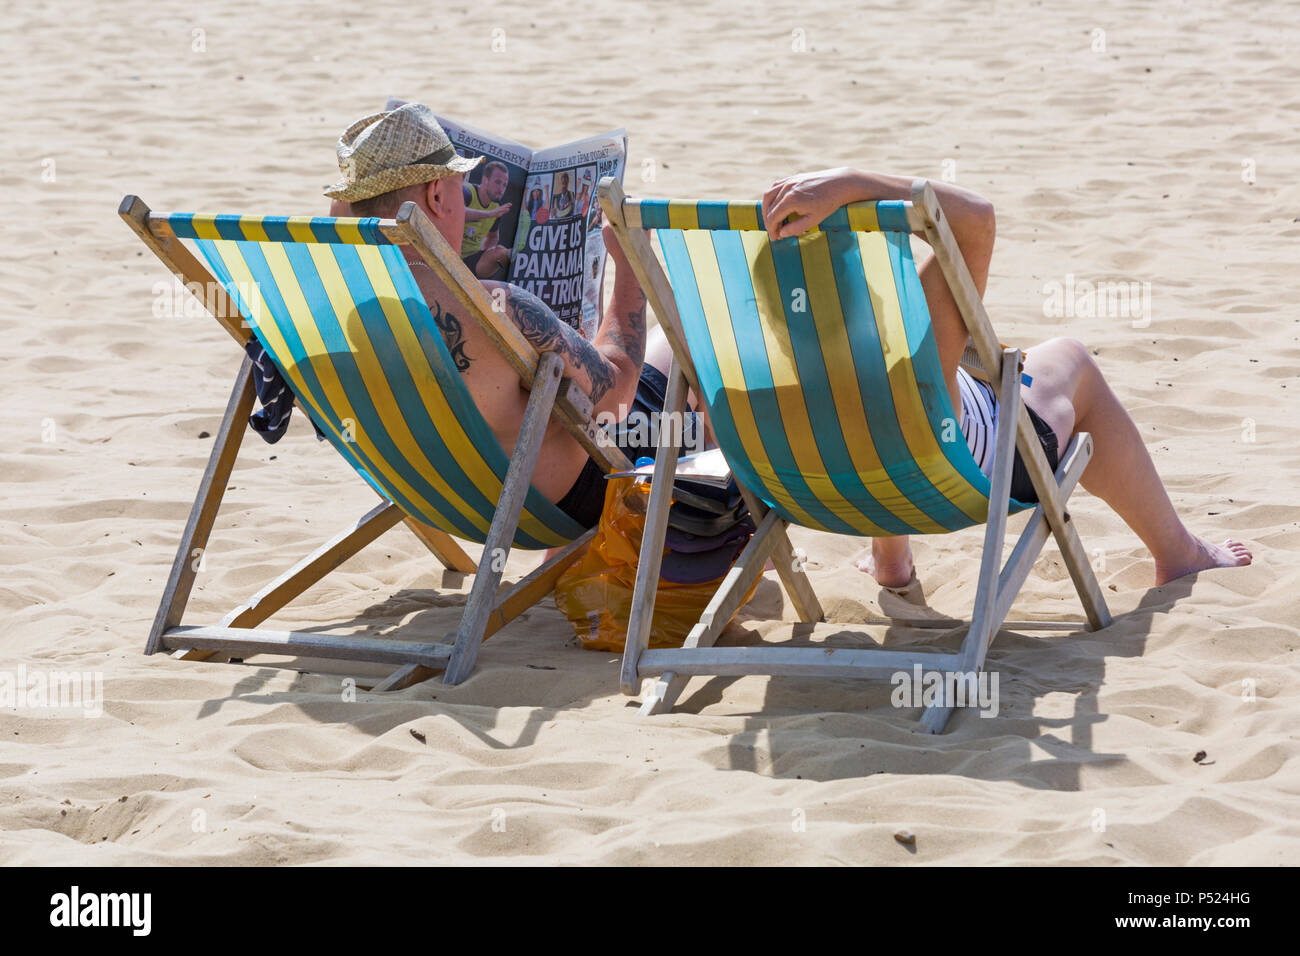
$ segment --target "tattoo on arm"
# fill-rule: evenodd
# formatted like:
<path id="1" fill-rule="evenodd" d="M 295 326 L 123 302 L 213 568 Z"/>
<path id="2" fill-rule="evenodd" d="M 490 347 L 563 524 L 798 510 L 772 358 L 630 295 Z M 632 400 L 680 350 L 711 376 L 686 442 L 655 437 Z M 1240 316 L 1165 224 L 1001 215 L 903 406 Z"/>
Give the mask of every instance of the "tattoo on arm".
<path id="1" fill-rule="evenodd" d="M 507 312 L 526 338 L 540 351 L 556 351 L 588 374 L 592 384 L 591 397 L 593 402 L 599 402 L 614 384 L 614 371 L 603 355 L 577 331 L 560 320 L 534 295 L 516 286 L 507 286 L 506 308 Z"/>
<path id="2" fill-rule="evenodd" d="M 642 294 L 639 307 L 624 314 L 626 323 L 620 327 L 610 327 L 608 335 L 613 344 L 622 350 L 634 366 L 639 367 L 644 363 L 646 340 L 646 299 Z"/>
<path id="3" fill-rule="evenodd" d="M 468 370 L 472 361 L 466 352 L 463 330 L 460 320 L 449 312 L 443 310 L 436 301 L 430 301 L 430 311 L 435 324 L 441 333 L 457 369 L 461 372 Z"/>

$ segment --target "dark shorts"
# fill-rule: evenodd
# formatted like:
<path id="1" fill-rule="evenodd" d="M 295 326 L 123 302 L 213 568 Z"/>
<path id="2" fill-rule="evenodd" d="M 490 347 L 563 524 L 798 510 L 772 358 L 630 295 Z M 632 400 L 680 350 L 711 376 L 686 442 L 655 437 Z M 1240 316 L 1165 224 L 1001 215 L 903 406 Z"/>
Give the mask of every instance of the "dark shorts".
<path id="1" fill-rule="evenodd" d="M 606 482 L 601 468 L 590 457 L 575 483 L 562 499 L 556 503 L 558 507 L 585 528 L 594 527 L 598 522 L 603 508 Z M 663 411 L 666 400 L 667 379 L 664 373 L 647 364 L 642 370 L 628 419 L 639 412 L 642 416 L 655 416 Z M 633 464 L 641 457 L 655 457 L 656 446 L 647 427 L 615 436 L 619 446 Z"/>
<path id="2" fill-rule="evenodd" d="M 1014 457 L 1012 480 L 1010 492 L 1013 498 L 1026 503 L 1037 503 L 1038 496 L 1018 448 Z M 1058 438 L 1051 426 L 1026 405 L 1026 409 L 1046 455 L 1050 469 L 1054 472 L 1059 464 Z"/>

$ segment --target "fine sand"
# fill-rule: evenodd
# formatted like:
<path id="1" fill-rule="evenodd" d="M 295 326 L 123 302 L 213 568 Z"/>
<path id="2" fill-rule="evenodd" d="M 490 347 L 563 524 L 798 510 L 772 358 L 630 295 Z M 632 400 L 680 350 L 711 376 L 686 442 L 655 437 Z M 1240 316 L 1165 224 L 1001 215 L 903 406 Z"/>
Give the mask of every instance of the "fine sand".
<path id="1" fill-rule="evenodd" d="M 1300 409 L 1300 74 L 1292 61 L 1300 30 L 1288 2 L 1023 3 L 779 4 L 686 3 L 446 5 L 403 22 L 419 4 L 202 3 L 181 16 L 150 3 L 66 1 L 13 7 L 0 37 L 4 121 L 0 250 L 0 610 L 5 674 L 102 673 L 103 715 L 0 710 L 0 862 L 36 864 L 557 862 L 638 863 L 950 863 L 1271 864 L 1300 862 L 1300 663 L 1296 420 Z M 629 193 L 699 198 L 754 198 L 777 176 L 841 163 L 959 182 L 994 200 L 1000 233 L 986 302 L 1002 340 L 1022 347 L 1063 333 L 1085 340 L 1137 421 L 1176 504 L 1196 532 L 1245 540 L 1256 563 L 1151 589 L 1152 561 L 1119 520 L 1087 493 L 1070 506 L 1116 619 L 1099 634 L 1001 633 L 989 660 L 1002 679 L 999 716 L 957 715 L 942 738 L 914 733 L 917 711 L 889 707 L 889 686 L 754 678 L 692 682 L 674 715 L 644 720 L 618 691 L 616 654 L 583 652 L 549 600 L 488 642 L 470 681 L 342 700 L 339 677 L 263 667 L 179 662 L 140 653 L 240 357 L 226 334 L 206 317 L 153 317 L 166 274 L 114 214 L 123 193 L 138 193 L 157 210 L 323 214 L 337 133 L 391 94 L 424 100 L 438 110 L 541 147 L 621 125 L 630 131 Z M 248 435 L 186 621 L 211 622 L 372 504 L 373 495 L 299 417 L 277 446 Z M 395 529 L 274 619 L 272 625 L 434 638 L 456 625 L 467 588 L 438 591 L 443 578 L 413 535 Z M 828 608 L 843 620 L 910 606 L 850 567 L 866 542 L 795 531 Z M 982 531 L 916 541 L 922 597 L 937 614 L 969 613 Z M 1150 317 L 1043 314 L 1053 282 L 1149 282 Z M 1011 616 L 1065 619 L 1080 614 L 1067 573 L 1050 543 Z M 793 615 L 772 573 L 725 639 L 785 638 L 767 618 Z M 956 633 L 893 637 L 954 645 Z M 509 572 L 527 572 L 538 556 L 514 554 Z"/>

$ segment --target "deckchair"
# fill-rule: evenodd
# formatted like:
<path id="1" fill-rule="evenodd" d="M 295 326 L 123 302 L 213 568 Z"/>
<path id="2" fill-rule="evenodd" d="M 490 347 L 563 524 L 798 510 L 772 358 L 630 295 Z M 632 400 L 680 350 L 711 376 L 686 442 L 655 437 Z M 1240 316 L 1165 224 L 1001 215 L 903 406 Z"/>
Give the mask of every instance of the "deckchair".
<path id="1" fill-rule="evenodd" d="M 395 220 L 152 213 L 139 198 L 127 195 L 118 213 L 153 252 L 202 301 L 242 348 L 255 333 L 306 413 L 339 453 L 381 497 L 381 503 L 211 626 L 182 626 L 181 619 L 254 402 L 254 381 L 249 357 L 241 365 L 146 646 L 146 654 L 167 650 L 185 659 L 262 654 L 398 665 L 375 689 L 397 689 L 443 670 L 446 683 L 459 683 L 472 671 L 481 641 L 544 597 L 593 536 L 531 487 L 531 476 L 549 420 L 555 415 L 604 469 L 626 468 L 626 458 L 593 420 L 591 398 L 568 376 L 565 360 L 555 352 L 541 354 L 494 308 L 492 299 L 416 205 L 404 203 Z M 260 629 L 256 626 L 381 534 L 403 521 L 448 570 L 475 574 L 459 627 L 444 639 L 399 640 Z M 469 316 L 478 321 L 531 391 L 518 441 L 508 457 L 475 406 L 408 267 L 402 249 L 413 250 L 439 275 Z M 532 573 L 498 593 L 510 548 L 561 549 Z M 480 560 L 472 561 L 455 539 L 484 544 Z M 185 243 L 193 242 L 206 267 Z"/>
<path id="2" fill-rule="evenodd" d="M 1020 352 L 1001 348 L 930 184 L 916 180 L 910 201 L 859 203 L 841 208 L 805 236 L 772 242 L 763 228 L 759 202 L 633 200 L 608 178 L 600 186 L 601 203 L 675 353 L 666 412 L 681 411 L 688 384 L 705 403 L 717 439 L 759 527 L 681 648 L 646 649 L 678 450 L 662 427 L 621 674 L 622 691 L 635 696 L 644 677 L 659 677 L 640 711 L 654 714 L 671 708 L 689 675 L 775 675 L 888 679 L 900 672 L 945 675 L 944 692 L 921 715 L 924 729 L 941 733 L 963 689 L 969 688 L 1049 533 L 1055 536 L 1092 630 L 1109 624 L 1109 612 L 1064 504 L 1092 454 L 1090 435 L 1075 435 L 1053 475 L 1020 396 Z M 982 523 L 986 525 L 973 614 L 958 652 L 810 647 L 714 647 L 718 637 L 770 557 L 801 622 L 820 622 L 824 612 L 786 536 L 789 524 L 861 537 L 948 533 Z M 927 307 L 909 243 L 911 232 L 922 232 L 932 247 L 971 335 L 966 361 L 996 389 L 1001 405 L 991 480 L 980 471 L 964 440 L 942 374 Z M 1014 446 L 1019 448 L 1040 499 L 1006 564 L 999 570 L 1008 515 L 1030 506 L 1010 497 Z M 648 233 L 657 236 L 668 273 L 656 258 Z"/>

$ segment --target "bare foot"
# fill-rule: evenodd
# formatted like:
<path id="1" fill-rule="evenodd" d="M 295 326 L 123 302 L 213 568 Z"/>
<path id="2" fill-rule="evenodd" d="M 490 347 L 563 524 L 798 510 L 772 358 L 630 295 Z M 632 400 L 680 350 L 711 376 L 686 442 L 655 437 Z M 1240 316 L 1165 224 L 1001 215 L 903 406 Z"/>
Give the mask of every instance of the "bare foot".
<path id="1" fill-rule="evenodd" d="M 1251 564 L 1253 556 L 1243 543 L 1228 538 L 1222 545 L 1215 545 L 1202 538 L 1193 536 L 1191 550 L 1187 559 L 1168 565 L 1156 561 L 1156 586 L 1160 586 L 1178 578 L 1207 569 L 1223 567 L 1237 567 Z"/>
<path id="2" fill-rule="evenodd" d="M 910 548 L 905 538 L 903 548 L 881 546 L 878 539 L 873 539 L 872 553 L 855 562 L 855 567 L 862 572 L 872 575 L 879 585 L 886 588 L 895 589 L 907 586 L 912 579 L 914 572 L 914 565 Z"/>

